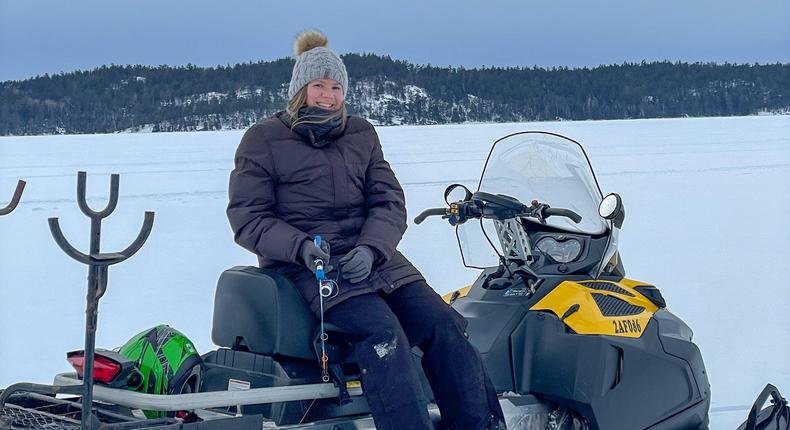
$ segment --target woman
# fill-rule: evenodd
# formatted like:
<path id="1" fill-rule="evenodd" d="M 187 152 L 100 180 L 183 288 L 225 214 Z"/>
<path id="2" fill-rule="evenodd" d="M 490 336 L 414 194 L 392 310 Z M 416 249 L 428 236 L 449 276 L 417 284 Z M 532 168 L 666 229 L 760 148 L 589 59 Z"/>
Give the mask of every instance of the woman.
<path id="1" fill-rule="evenodd" d="M 260 265 L 289 276 L 314 313 L 319 314 L 319 294 L 313 273 L 316 257 L 328 262 L 339 274 L 335 294 L 324 301 L 324 319 L 351 334 L 365 392 L 377 429 L 432 429 L 422 389 L 409 346 L 418 345 L 424 353 L 422 364 L 443 417 L 443 425 L 449 429 L 503 429 L 501 408 L 477 353 L 464 336 L 465 320 L 451 308 L 429 287 L 420 273 L 396 248 L 407 226 L 403 191 L 384 156 L 374 127 L 362 118 L 347 115 L 344 102 L 348 89 L 347 71 L 341 59 L 328 47 L 325 35 L 311 30 L 298 36 L 295 43 L 296 59 L 288 92 L 289 102 L 286 110 L 255 124 L 244 135 L 235 156 L 235 168 L 230 175 L 228 215 L 237 243 L 258 255 Z M 329 246 L 322 249 L 313 244 L 314 235 L 320 235 Z"/>

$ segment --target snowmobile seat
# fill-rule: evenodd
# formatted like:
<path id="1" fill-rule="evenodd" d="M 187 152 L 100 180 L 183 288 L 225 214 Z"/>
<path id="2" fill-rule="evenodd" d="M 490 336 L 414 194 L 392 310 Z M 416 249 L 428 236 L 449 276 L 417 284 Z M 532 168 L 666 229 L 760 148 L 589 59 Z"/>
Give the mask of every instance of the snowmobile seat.
<path id="1" fill-rule="evenodd" d="M 315 335 L 318 322 L 290 280 L 280 274 L 270 270 L 249 266 L 235 266 L 223 272 L 219 279 L 215 295 L 212 334 L 212 341 L 218 346 L 236 349 L 241 349 L 260 354 L 314 360 L 316 356 L 311 341 Z"/>

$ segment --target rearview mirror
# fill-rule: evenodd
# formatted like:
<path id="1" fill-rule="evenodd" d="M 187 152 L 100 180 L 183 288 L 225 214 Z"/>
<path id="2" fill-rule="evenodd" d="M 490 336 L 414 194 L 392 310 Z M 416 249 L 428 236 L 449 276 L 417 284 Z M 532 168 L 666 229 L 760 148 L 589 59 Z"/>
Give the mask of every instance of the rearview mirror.
<path id="1" fill-rule="evenodd" d="M 611 193 L 603 198 L 599 206 L 599 215 L 605 219 L 612 220 L 616 228 L 621 228 L 624 220 L 625 214 L 622 198 L 616 193 Z"/>
<path id="2" fill-rule="evenodd" d="M 452 203 L 460 201 L 466 201 L 471 199 L 472 193 L 471 191 L 461 184 L 451 184 L 445 189 L 444 196 L 445 202 L 449 205 Z"/>
<path id="3" fill-rule="evenodd" d="M 615 193 L 611 193 L 604 198 L 601 202 L 599 206 L 599 215 L 603 218 L 608 219 L 612 219 L 616 217 L 622 207 L 622 201 L 620 196 Z"/>

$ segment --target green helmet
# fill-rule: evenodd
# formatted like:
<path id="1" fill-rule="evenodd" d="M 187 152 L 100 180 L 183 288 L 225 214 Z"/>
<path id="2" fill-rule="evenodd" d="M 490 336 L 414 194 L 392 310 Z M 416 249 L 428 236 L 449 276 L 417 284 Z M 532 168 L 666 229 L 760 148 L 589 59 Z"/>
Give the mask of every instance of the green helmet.
<path id="1" fill-rule="evenodd" d="M 128 387 L 132 390 L 152 394 L 177 394 L 193 392 L 198 389 L 200 381 L 201 358 L 190 340 L 180 332 L 166 325 L 160 325 L 136 335 L 120 348 L 118 353 L 136 362 L 136 367 L 139 372 L 139 378 L 133 378 L 135 382 Z M 156 417 L 164 414 L 151 411 L 144 411 L 148 417 Z"/>

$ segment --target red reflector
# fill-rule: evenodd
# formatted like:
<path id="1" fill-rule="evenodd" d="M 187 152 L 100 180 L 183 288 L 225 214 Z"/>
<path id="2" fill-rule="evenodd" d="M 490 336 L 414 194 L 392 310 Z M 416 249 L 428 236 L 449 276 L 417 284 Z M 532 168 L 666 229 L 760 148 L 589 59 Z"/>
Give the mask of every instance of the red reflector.
<path id="1" fill-rule="evenodd" d="M 95 353 L 94 362 L 93 380 L 104 383 L 110 383 L 121 370 L 121 365 L 113 360 Z M 79 378 L 83 378 L 84 370 L 84 351 L 79 351 L 77 352 L 71 353 L 67 356 L 67 360 L 75 369 Z"/>

